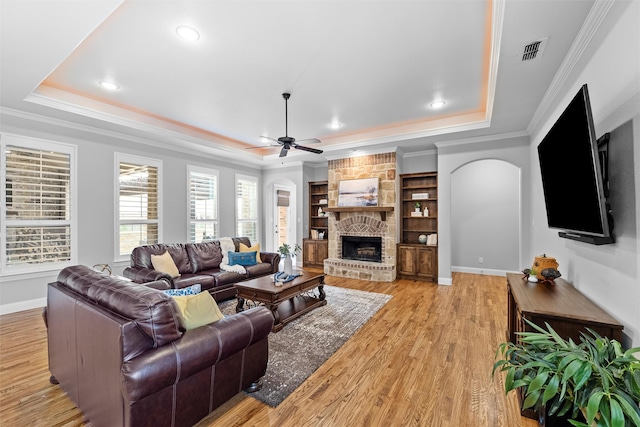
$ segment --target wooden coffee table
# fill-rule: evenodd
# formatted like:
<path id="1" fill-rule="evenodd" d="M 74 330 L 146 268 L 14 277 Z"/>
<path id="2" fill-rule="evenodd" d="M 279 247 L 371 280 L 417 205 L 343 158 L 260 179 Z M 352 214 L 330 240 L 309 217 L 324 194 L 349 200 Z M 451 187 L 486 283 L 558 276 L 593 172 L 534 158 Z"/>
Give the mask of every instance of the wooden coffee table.
<path id="1" fill-rule="evenodd" d="M 283 284 L 273 282 L 273 276 L 264 276 L 234 284 L 238 291 L 236 312 L 242 312 L 245 308 L 245 302 L 252 301 L 254 305 L 263 305 L 270 309 L 275 320 L 272 332 L 278 332 L 288 323 L 298 317 L 318 307 L 326 305 L 324 289 L 324 274 L 309 273 L 299 269 L 293 273 L 302 275 L 293 280 Z M 313 291 L 317 287 L 318 295 Z"/>

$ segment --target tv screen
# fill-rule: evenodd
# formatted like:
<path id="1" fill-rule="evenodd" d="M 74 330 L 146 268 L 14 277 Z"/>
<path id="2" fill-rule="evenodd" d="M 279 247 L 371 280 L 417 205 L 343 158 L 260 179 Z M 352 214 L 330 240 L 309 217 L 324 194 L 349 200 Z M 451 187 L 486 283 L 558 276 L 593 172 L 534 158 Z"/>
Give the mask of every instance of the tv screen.
<path id="1" fill-rule="evenodd" d="M 559 236 L 597 244 L 608 243 L 611 236 L 607 214 L 607 210 L 596 139 L 587 85 L 583 85 L 539 145 L 538 149 L 547 217 L 549 227 L 566 231 Z"/>

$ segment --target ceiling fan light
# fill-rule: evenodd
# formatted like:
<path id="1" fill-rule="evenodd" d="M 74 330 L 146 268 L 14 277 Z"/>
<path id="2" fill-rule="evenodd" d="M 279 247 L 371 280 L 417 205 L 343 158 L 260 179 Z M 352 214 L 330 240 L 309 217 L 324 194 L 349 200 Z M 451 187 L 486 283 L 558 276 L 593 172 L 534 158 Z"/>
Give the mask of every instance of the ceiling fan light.
<path id="1" fill-rule="evenodd" d="M 443 107 L 446 103 L 445 101 L 441 100 L 435 100 L 437 101 L 433 101 L 430 105 L 431 108 L 438 109 Z"/>
<path id="2" fill-rule="evenodd" d="M 182 38 L 189 41 L 195 41 L 199 39 L 200 37 L 198 31 L 191 27 L 187 26 L 180 26 L 176 28 L 176 33 Z"/>
<path id="3" fill-rule="evenodd" d="M 119 89 L 119 85 L 114 82 L 105 80 L 101 81 L 99 81 L 99 85 L 103 88 L 109 90 L 115 90 Z"/>

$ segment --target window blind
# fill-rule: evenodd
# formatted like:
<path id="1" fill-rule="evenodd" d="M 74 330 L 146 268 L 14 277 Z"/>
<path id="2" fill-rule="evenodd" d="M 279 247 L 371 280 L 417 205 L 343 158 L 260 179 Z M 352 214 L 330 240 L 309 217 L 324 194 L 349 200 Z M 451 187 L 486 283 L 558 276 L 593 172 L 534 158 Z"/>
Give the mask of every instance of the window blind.
<path id="1" fill-rule="evenodd" d="M 204 241 L 212 240 L 218 237 L 218 217 L 217 174 L 204 173 L 191 171 L 189 173 L 189 196 L 190 200 L 189 215 L 190 220 L 189 225 L 189 240 L 193 243 L 198 243 Z"/>
<path id="2" fill-rule="evenodd" d="M 258 240 L 258 181 L 253 179 L 237 177 L 237 205 L 236 209 L 237 221 L 237 235 L 249 237 L 252 243 Z"/>
<path id="3" fill-rule="evenodd" d="M 125 162 L 119 162 L 119 255 L 129 254 L 133 248 L 141 245 L 158 243 L 158 168 L 154 166 L 136 164 Z"/>
<path id="4" fill-rule="evenodd" d="M 6 266 L 64 262 L 71 261 L 71 205 L 70 198 L 71 176 L 71 155 L 66 153 L 8 145 L 5 150 L 6 166 L 6 178 L 5 193 L 6 207 L 5 234 L 6 238 L 5 257 Z"/>
<path id="5" fill-rule="evenodd" d="M 277 190 L 277 206 L 279 206 L 288 207 L 290 203 L 290 191 L 284 190 Z"/>

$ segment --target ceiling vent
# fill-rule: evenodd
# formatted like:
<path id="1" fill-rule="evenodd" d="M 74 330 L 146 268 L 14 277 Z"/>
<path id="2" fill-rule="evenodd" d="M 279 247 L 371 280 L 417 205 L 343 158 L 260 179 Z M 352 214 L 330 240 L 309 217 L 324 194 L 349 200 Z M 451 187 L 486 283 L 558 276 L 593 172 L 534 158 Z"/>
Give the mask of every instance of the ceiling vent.
<path id="1" fill-rule="evenodd" d="M 530 62 L 538 58 L 542 57 L 548 41 L 548 37 L 538 40 L 532 41 L 522 45 L 520 52 L 518 56 L 518 60 L 522 62 Z"/>

